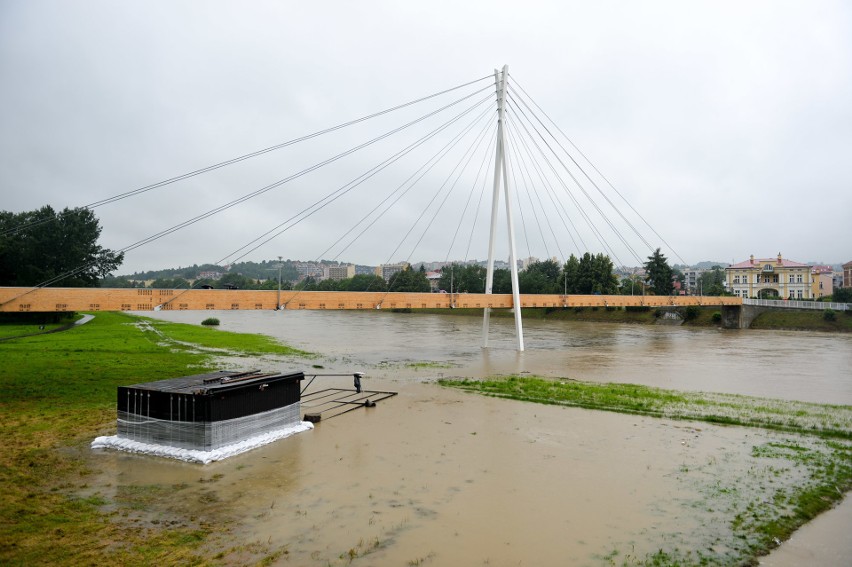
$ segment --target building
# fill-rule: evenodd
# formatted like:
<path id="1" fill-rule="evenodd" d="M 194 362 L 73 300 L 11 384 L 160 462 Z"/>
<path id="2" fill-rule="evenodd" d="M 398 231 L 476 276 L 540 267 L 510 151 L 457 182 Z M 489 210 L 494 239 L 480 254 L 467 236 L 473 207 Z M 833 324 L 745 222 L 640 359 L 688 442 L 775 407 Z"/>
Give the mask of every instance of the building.
<path id="1" fill-rule="evenodd" d="M 430 286 L 430 290 L 433 292 L 439 291 L 439 281 L 442 276 L 442 272 L 436 271 L 430 271 L 426 273 L 426 278 Z"/>
<path id="2" fill-rule="evenodd" d="M 355 265 L 351 264 L 346 265 L 332 266 L 327 267 L 325 275 L 326 279 L 337 280 L 349 279 L 355 276 Z"/>
<path id="3" fill-rule="evenodd" d="M 852 261 L 846 263 L 842 265 L 843 271 L 843 282 L 842 287 L 847 288 L 852 288 Z"/>
<path id="4" fill-rule="evenodd" d="M 685 268 L 682 272 L 684 276 L 684 287 L 687 292 L 691 294 L 699 294 L 699 287 L 701 276 L 704 272 L 704 270 L 695 268 Z"/>
<path id="5" fill-rule="evenodd" d="M 786 259 L 779 253 L 776 258 L 757 259 L 752 255 L 750 259 L 730 266 L 725 269 L 727 289 L 736 296 L 747 298 L 774 299 L 782 298 L 797 299 L 813 299 L 813 281 L 810 265 L 805 264 Z"/>
<path id="6" fill-rule="evenodd" d="M 310 277 L 317 279 L 322 279 L 324 274 L 323 267 L 313 262 L 294 262 L 293 265 L 297 271 L 299 277 L 297 278 L 300 280 Z"/>
<path id="7" fill-rule="evenodd" d="M 812 288 L 811 292 L 813 298 L 817 299 L 826 296 L 832 295 L 833 291 L 833 267 L 826 265 L 812 266 L 811 273 Z"/>
<path id="8" fill-rule="evenodd" d="M 393 275 L 406 269 L 410 265 L 406 262 L 403 262 L 395 264 L 380 265 L 376 267 L 375 274 L 381 277 L 388 282 Z"/>

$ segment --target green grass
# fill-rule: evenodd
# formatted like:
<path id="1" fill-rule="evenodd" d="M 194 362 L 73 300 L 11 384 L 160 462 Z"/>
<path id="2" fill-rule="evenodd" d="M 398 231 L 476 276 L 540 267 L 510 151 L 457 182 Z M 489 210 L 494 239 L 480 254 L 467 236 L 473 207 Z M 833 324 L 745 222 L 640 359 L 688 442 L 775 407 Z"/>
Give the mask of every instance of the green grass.
<path id="1" fill-rule="evenodd" d="M 754 565 L 759 556 L 767 553 L 801 526 L 838 502 L 852 487 L 852 406 L 815 404 L 731 395 L 680 392 L 629 384 L 606 384 L 527 377 L 481 380 L 439 380 L 442 386 L 503 398 L 631 414 L 752 427 L 782 432 L 776 441 L 763 442 L 752 449 L 752 462 L 745 472 L 728 472 L 714 458 L 692 470 L 684 464 L 677 474 L 690 482 L 703 499 L 691 504 L 697 509 L 709 510 L 704 530 L 715 533 L 715 542 L 706 548 L 683 546 L 671 543 L 644 557 L 629 556 L 624 565 Z M 609 560 L 612 565 L 618 552 L 616 548 Z M 724 508 L 720 516 L 713 516 L 719 508 Z"/>
<path id="2" fill-rule="evenodd" d="M 261 335 L 234 333 L 207 326 L 198 326 L 168 322 L 146 318 L 139 318 L 168 340 L 199 345 L 206 348 L 238 351 L 246 355 L 256 355 L 269 354 L 307 357 L 313 354 L 284 345 L 267 336 Z"/>
<path id="3" fill-rule="evenodd" d="M 120 522 L 113 522 L 102 509 L 103 497 L 81 498 L 74 496 L 74 489 L 86 484 L 89 471 L 80 451 L 97 435 L 114 432 L 116 392 L 117 386 L 213 370 L 210 354 L 174 343 L 163 344 L 163 336 L 206 346 L 234 350 L 246 347 L 255 352 L 282 354 L 299 353 L 269 339 L 166 323 L 139 324 L 141 319 L 127 314 L 100 312 L 90 323 L 66 331 L 0 342 L 0 434 L 3 440 L 0 449 L 0 565 L 163 564 L 199 565 L 208 563 L 207 553 L 200 550 L 225 529 L 219 526 L 176 525 L 165 529 L 133 529 Z M 144 495 L 136 494 L 112 503 L 122 509 L 132 511 Z"/>
<path id="4" fill-rule="evenodd" d="M 0 339 L 32 335 L 37 334 L 56 329 L 72 324 L 79 316 L 72 314 L 57 321 L 45 322 L 29 322 L 12 320 L 8 322 L 4 322 L 4 318 L 0 318 Z M 30 320 L 35 320 L 35 317 L 29 317 Z"/>

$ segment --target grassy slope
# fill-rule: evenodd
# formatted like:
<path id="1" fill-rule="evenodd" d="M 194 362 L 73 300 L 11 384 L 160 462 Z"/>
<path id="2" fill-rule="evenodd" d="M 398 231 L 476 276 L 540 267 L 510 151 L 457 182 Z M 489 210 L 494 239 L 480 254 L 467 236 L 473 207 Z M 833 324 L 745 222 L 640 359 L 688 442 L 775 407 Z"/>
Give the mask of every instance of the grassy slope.
<path id="1" fill-rule="evenodd" d="M 825 321 L 822 310 L 812 311 L 775 311 L 765 312 L 758 315 L 752 323 L 751 328 L 756 329 L 778 329 L 801 330 L 852 332 L 852 315 L 848 315 L 842 312 L 836 312 L 834 321 Z"/>
<path id="2" fill-rule="evenodd" d="M 164 561 L 168 564 L 197 564 L 206 562 L 196 550 L 218 528 L 211 526 L 176 526 L 155 532 L 132 530 L 115 523 L 98 511 L 100 502 L 73 499 L 68 490 L 85 485 L 88 473 L 81 458 L 63 447 L 84 447 L 94 436 L 114 430 L 116 386 L 184 375 L 211 369 L 207 356 L 162 344 L 162 336 L 135 325 L 139 319 L 122 313 L 98 313 L 94 321 L 66 332 L 0 342 L 0 434 L 4 441 L 0 448 L 0 563 L 16 565 L 55 564 L 144 564 Z M 288 353 L 293 351 L 265 337 L 248 336 L 172 324 L 155 324 L 168 337 L 195 342 L 210 347 L 253 345 L 250 350 L 260 353 Z"/>

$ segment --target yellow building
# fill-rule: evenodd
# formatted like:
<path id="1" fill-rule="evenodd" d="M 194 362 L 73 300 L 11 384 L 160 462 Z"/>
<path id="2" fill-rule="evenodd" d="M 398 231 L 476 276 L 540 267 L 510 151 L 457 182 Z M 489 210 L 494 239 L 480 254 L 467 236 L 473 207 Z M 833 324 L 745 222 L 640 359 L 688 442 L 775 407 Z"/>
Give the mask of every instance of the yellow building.
<path id="1" fill-rule="evenodd" d="M 332 266 L 327 266 L 325 275 L 326 279 L 337 280 L 349 279 L 354 277 L 356 272 L 355 265 L 351 264 L 346 265 Z"/>
<path id="2" fill-rule="evenodd" d="M 758 259 L 752 255 L 750 259 L 730 266 L 726 270 L 727 289 L 736 296 L 744 298 L 777 299 L 787 298 L 792 299 L 812 299 L 814 295 L 813 279 L 810 265 L 796 262 L 782 258 L 780 251 L 776 258 Z"/>
<path id="3" fill-rule="evenodd" d="M 833 294 L 833 266 L 823 265 L 821 266 L 812 266 L 811 274 L 812 282 L 812 297 L 816 299 Z"/>

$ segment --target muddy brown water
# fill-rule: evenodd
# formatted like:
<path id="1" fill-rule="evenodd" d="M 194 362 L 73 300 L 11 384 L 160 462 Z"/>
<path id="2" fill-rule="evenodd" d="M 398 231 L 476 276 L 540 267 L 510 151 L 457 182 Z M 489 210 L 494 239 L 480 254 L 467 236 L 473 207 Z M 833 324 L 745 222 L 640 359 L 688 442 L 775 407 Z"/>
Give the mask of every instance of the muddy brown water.
<path id="1" fill-rule="evenodd" d="M 820 334 L 532 321 L 525 323 L 527 352 L 514 352 L 514 327 L 511 319 L 493 319 L 491 348 L 482 351 L 480 318 L 361 312 L 217 312 L 222 329 L 267 334 L 322 356 L 311 360 L 279 362 L 231 359 L 231 366 L 307 370 L 316 363 L 325 372 L 365 370 L 365 388 L 399 390 L 399 395 L 371 408 L 319 423 L 315 429 L 207 467 L 113 452 L 94 453 L 101 493 L 129 509 L 138 523 L 216 523 L 231 526 L 221 548 L 237 546 L 244 550 L 287 550 L 277 561 L 293 565 L 571 565 L 619 564 L 661 549 L 714 549 L 724 554 L 732 502 L 709 496 L 706 487 L 754 477 L 759 487 L 771 472 L 751 456 L 752 447 L 779 437 L 769 432 L 498 400 L 440 388 L 429 381 L 441 376 L 476 376 L 525 372 L 589 380 L 630 382 L 677 389 L 735 393 L 816 402 L 852 404 L 852 337 Z M 191 311 L 155 314 L 169 321 L 197 323 L 204 317 Z M 326 385 L 349 386 L 344 379 L 326 378 Z M 235 552 L 222 560 L 239 562 L 247 557 Z M 741 495 L 758 487 L 737 483 Z"/>

